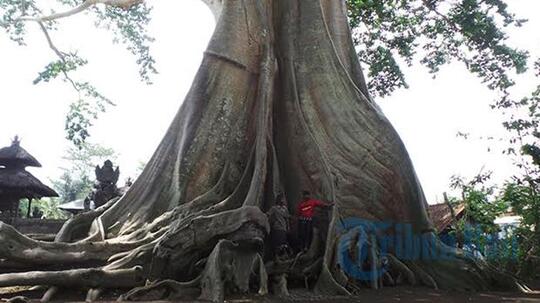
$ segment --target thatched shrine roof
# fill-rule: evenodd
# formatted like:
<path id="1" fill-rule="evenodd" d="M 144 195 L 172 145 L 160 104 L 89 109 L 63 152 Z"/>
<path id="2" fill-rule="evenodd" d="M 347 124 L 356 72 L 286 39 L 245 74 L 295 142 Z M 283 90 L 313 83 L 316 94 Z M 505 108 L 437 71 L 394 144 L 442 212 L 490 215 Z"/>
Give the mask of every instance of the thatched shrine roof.
<path id="1" fill-rule="evenodd" d="M 5 196 L 36 199 L 44 197 L 58 197 L 58 194 L 52 189 L 44 184 L 27 171 L 19 169 L 0 168 L 0 197 Z"/>
<path id="2" fill-rule="evenodd" d="M 13 141 L 11 146 L 5 147 L 0 149 L 0 166 L 9 167 L 41 167 L 41 164 L 31 155 L 24 149 L 20 146 L 20 142 L 16 136 Z"/>

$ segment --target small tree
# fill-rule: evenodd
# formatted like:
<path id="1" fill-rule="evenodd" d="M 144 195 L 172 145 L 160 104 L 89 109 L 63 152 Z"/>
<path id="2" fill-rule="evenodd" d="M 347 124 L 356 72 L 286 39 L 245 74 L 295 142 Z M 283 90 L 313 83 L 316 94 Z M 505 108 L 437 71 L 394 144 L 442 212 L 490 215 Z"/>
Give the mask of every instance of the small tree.
<path id="1" fill-rule="evenodd" d="M 510 135 L 509 146 L 504 152 L 513 158 L 514 162 L 520 173 L 505 185 L 503 199 L 512 206 L 513 211 L 522 218 L 520 225 L 516 232 L 520 245 L 520 265 L 519 274 L 524 277 L 533 278 L 540 267 L 540 148 L 538 143 L 540 138 L 540 84 L 536 89 L 530 96 L 517 100 L 509 100 L 508 104 L 513 110 L 504 124 Z M 540 77 L 540 60 L 535 63 L 536 75 Z"/>
<path id="2" fill-rule="evenodd" d="M 101 165 L 105 160 L 109 159 L 112 161 L 116 160 L 117 156 L 114 150 L 99 145 L 86 142 L 78 147 L 70 147 L 66 152 L 66 156 L 63 158 L 68 166 L 63 168 L 63 173 L 59 180 L 53 181 L 53 186 L 59 194 L 61 202 L 63 203 L 85 198 L 92 190 L 94 183 L 94 173 L 96 165 Z"/>
<path id="3" fill-rule="evenodd" d="M 499 232 L 498 226 L 493 222 L 508 209 L 510 205 L 499 199 L 496 192 L 497 188 L 493 185 L 486 184 L 491 179 L 492 172 L 488 172 L 479 174 L 469 181 L 465 181 L 462 177 L 457 176 L 453 176 L 451 182 L 451 188 L 460 190 L 462 200 L 465 205 L 465 215 L 462 220 L 465 222 L 471 222 L 476 225 L 485 234 L 491 234 Z"/>
<path id="4" fill-rule="evenodd" d="M 461 191 L 461 199 L 451 199 L 454 201 L 460 201 L 465 204 L 464 214 L 456 224 L 454 234 L 458 240 L 459 245 L 474 252 L 479 252 L 485 256 L 491 262 L 497 263 L 506 262 L 510 257 L 512 247 L 510 242 L 499 237 L 500 228 L 494 221 L 508 210 L 509 204 L 498 196 L 497 188 L 493 185 L 488 184 L 491 177 L 491 172 L 480 173 L 469 181 L 465 181 L 462 177 L 453 176 L 451 180 L 451 188 Z"/>

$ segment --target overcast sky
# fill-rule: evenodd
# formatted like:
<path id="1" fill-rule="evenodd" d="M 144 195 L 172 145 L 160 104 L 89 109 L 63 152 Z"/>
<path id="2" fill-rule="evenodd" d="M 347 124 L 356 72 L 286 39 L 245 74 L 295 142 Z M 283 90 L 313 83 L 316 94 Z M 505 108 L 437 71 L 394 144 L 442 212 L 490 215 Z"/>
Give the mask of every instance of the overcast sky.
<path id="1" fill-rule="evenodd" d="M 153 78 L 154 85 L 148 86 L 139 81 L 134 59 L 122 46 L 111 44 L 112 36 L 109 32 L 94 29 L 92 20 L 85 16 L 78 16 L 62 21 L 58 32 L 52 33 L 52 37 L 63 51 L 79 49 L 81 55 L 89 59 L 90 64 L 77 74 L 78 79 L 91 81 L 117 104 L 99 119 L 91 130 L 91 141 L 112 148 L 118 152 L 123 179 L 134 174 L 140 161 L 147 161 L 161 139 L 190 86 L 214 26 L 213 16 L 200 0 L 164 1 L 152 1 L 154 8 L 150 30 L 156 41 L 151 47 L 161 73 Z M 455 136 L 458 131 L 470 132 L 473 136 L 504 136 L 500 116 L 488 107 L 496 96 L 471 75 L 458 63 L 443 68 L 435 80 L 424 69 L 417 67 L 406 69 L 410 89 L 396 91 L 392 97 L 377 100 L 404 140 L 430 203 L 440 201 L 452 175 L 472 176 L 483 168 L 495 171 L 496 180 L 503 180 L 512 174 L 511 160 L 501 155 L 493 143 L 491 153 L 487 149 L 487 142 L 480 140 L 464 140 Z M 47 183 L 61 174 L 60 167 L 67 165 L 61 159 L 70 143 L 65 140 L 64 123 L 69 103 L 77 97 L 68 85 L 59 81 L 47 84 L 32 85 L 32 81 L 43 66 L 55 58 L 38 29 L 31 24 L 27 47 L 18 47 L 0 32 L 0 146 L 8 145 L 12 137 L 17 134 L 22 138 L 22 145 L 36 157 L 45 167 L 30 170 Z M 508 2 L 511 10 L 529 21 L 523 28 L 511 31 L 511 40 L 514 45 L 527 49 L 536 56 L 540 55 L 540 0 L 513 0 Z M 529 74 L 519 78 L 520 85 L 515 92 L 529 93 L 538 81 Z"/>

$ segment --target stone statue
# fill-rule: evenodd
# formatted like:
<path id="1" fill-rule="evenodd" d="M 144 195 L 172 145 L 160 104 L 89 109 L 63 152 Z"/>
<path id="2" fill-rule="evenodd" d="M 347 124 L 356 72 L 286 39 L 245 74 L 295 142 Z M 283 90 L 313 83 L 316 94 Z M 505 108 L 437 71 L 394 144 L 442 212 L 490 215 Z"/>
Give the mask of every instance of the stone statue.
<path id="1" fill-rule="evenodd" d="M 32 213 L 32 218 L 39 219 L 43 218 L 43 211 L 41 211 L 38 207 L 34 207 Z"/>
<path id="2" fill-rule="evenodd" d="M 96 166 L 95 172 L 97 181 L 100 183 L 116 184 L 118 181 L 120 173 L 119 168 L 114 169 L 113 164 L 110 160 L 106 160 L 103 165 L 102 167 Z"/>
<path id="3" fill-rule="evenodd" d="M 119 190 L 116 185 L 118 181 L 120 173 L 119 167 L 114 168 L 113 164 L 110 160 L 106 160 L 102 167 L 96 166 L 95 172 L 97 181 L 94 186 L 94 190 L 90 195 L 90 200 L 94 201 L 95 209 L 103 205 L 110 200 L 121 195 Z"/>

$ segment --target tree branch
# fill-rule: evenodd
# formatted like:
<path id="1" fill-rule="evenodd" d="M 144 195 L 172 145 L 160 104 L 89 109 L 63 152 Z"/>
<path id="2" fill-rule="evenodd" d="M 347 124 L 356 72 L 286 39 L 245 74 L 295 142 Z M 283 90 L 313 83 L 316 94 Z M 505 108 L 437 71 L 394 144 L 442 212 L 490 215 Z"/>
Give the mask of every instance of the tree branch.
<path id="1" fill-rule="evenodd" d="M 144 2 L 144 0 L 99 0 L 96 2 L 101 3 L 107 5 L 118 7 L 125 9 L 128 9 L 133 6 L 140 4 Z"/>
<path id="2" fill-rule="evenodd" d="M 144 284 L 144 279 L 143 272 L 141 267 L 136 266 L 128 269 L 111 270 L 97 269 L 92 268 L 88 269 L 75 269 L 62 271 L 48 272 L 38 271 L 32 272 L 16 273 L 0 274 L 0 287 L 17 286 L 48 285 L 70 287 L 79 287 L 81 286 L 94 288 L 103 287 L 119 288 L 139 286 Z"/>
<path id="3" fill-rule="evenodd" d="M 118 7 L 126 10 L 136 5 L 143 3 L 145 0 L 85 0 L 79 5 L 69 10 L 49 15 L 34 17 L 26 16 L 22 16 L 13 20 L 12 23 L 25 22 L 35 22 L 38 24 L 46 39 L 50 49 L 59 57 L 63 64 L 67 64 L 66 58 L 66 54 L 57 48 L 52 40 L 45 23 L 72 16 L 78 14 L 87 10 L 94 5 L 101 4 L 108 6 Z M 66 70 L 62 70 L 62 74 L 64 75 L 64 80 L 70 83 L 75 90 L 80 94 L 81 90 L 80 84 L 77 83 L 71 78 Z"/>
<path id="4" fill-rule="evenodd" d="M 128 9 L 131 7 L 144 2 L 144 0 L 86 0 L 79 5 L 69 10 L 45 16 L 37 17 L 22 17 L 15 20 L 15 22 L 20 21 L 28 21 L 43 22 L 52 21 L 72 16 L 82 12 L 93 6 L 97 4 L 102 4 L 110 6 L 119 7 L 124 9 Z"/>
<path id="5" fill-rule="evenodd" d="M 47 29 L 42 21 L 37 21 L 36 19 L 36 21 L 40 27 L 40 28 L 45 36 L 46 39 L 49 46 L 62 61 L 65 62 L 65 54 L 62 52 L 55 46 Z"/>
<path id="6" fill-rule="evenodd" d="M 60 59 L 64 63 L 66 63 L 65 57 L 65 53 L 61 52 L 55 45 L 52 40 L 48 31 L 43 22 L 44 21 L 34 21 L 37 22 L 46 38 L 47 42 L 49 46 L 53 51 Z M 78 86 L 75 82 L 68 74 L 64 69 L 62 72 L 63 73 L 65 78 L 73 87 L 77 92 L 81 92 Z"/>
<path id="7" fill-rule="evenodd" d="M 86 0 L 78 6 L 70 10 L 45 16 L 35 18 L 29 17 L 23 17 L 18 19 L 18 21 L 31 21 L 42 22 L 51 21 L 67 17 L 72 16 L 79 13 L 84 11 L 90 7 L 95 4 L 96 0 Z"/>

